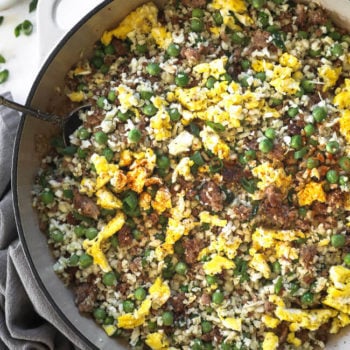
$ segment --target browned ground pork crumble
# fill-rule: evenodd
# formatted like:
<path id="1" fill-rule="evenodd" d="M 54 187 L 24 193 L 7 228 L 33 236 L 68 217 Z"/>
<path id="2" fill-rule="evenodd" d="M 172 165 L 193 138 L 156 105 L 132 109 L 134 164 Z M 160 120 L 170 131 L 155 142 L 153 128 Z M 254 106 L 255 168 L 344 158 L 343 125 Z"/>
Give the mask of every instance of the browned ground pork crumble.
<path id="1" fill-rule="evenodd" d="M 335 333 L 350 323 L 350 198 L 349 194 L 350 90 L 350 38 L 347 31 L 335 25 L 324 10 L 313 3 L 303 4 L 287 0 L 213 0 L 171 1 L 160 11 L 150 2 L 133 13 L 115 29 L 105 33 L 95 47 L 93 57 L 77 63 L 67 75 L 66 94 L 73 103 L 91 103 L 91 110 L 81 114 L 83 124 L 71 137 L 71 145 L 65 148 L 59 138 L 52 141 L 52 153 L 44 158 L 33 193 L 41 225 L 56 260 L 54 268 L 65 283 L 74 289 L 78 310 L 91 314 L 110 336 L 126 337 L 134 349 L 323 349 L 331 332 Z"/>

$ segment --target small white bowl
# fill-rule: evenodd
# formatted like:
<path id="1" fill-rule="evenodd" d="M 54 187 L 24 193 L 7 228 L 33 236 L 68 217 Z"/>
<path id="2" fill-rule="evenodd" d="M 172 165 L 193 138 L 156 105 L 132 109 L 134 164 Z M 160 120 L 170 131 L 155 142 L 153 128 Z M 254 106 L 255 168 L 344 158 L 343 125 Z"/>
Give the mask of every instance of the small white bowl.
<path id="1" fill-rule="evenodd" d="M 19 0 L 0 0 L 0 10 L 4 10 L 11 7 L 12 6 L 19 2 Z"/>

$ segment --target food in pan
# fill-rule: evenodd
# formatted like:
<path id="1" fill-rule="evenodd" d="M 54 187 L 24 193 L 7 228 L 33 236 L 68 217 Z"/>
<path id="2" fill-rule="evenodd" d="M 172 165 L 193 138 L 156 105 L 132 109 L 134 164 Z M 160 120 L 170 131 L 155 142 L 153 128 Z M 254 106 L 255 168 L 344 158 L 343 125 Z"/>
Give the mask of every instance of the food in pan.
<path id="1" fill-rule="evenodd" d="M 54 268 L 65 283 L 73 288 L 77 306 L 82 313 L 90 313 L 109 335 L 126 337 L 133 348 L 170 349 L 324 349 L 328 337 L 350 323 L 350 164 L 349 152 L 350 132 L 350 36 L 345 30 L 336 26 L 323 9 L 311 2 L 306 5 L 285 0 L 213 0 L 171 1 L 160 11 L 151 1 L 134 10 L 115 28 L 104 33 L 91 58 L 77 63 L 66 77 L 67 98 L 76 103 L 89 103 L 92 109 L 81 114 L 82 124 L 71 137 L 71 144 L 65 148 L 60 139 L 53 140 L 53 151 L 43 160 L 34 191 L 34 205 L 39 213 L 41 229 L 46 233 L 56 261 Z"/>

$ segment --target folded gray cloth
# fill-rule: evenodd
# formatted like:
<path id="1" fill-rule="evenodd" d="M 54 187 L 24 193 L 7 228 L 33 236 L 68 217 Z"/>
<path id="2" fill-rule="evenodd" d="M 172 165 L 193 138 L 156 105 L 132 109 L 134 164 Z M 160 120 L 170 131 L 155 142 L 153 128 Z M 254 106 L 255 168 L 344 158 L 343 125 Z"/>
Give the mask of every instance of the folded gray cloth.
<path id="1" fill-rule="evenodd" d="M 0 350 L 5 349 L 67 349 L 86 348 L 79 338 L 64 323 L 47 300 L 35 280 L 23 252 L 16 229 L 13 208 L 10 182 L 12 153 L 16 131 L 20 119 L 18 113 L 11 111 L 0 106 Z M 8 99 L 9 94 L 5 94 Z"/>

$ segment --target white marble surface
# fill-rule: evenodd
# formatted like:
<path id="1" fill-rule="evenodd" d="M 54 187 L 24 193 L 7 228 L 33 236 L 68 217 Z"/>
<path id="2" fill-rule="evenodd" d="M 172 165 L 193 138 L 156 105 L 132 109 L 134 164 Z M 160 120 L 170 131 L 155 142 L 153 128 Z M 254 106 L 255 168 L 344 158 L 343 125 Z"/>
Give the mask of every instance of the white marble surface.
<path id="1" fill-rule="evenodd" d="M 101 2 L 101 0 L 39 0 L 38 7 L 35 12 L 29 13 L 29 6 L 30 0 L 19 0 L 16 4 L 5 10 L 0 10 L 0 16 L 4 16 L 4 20 L 0 28 L 0 53 L 6 58 L 6 63 L 0 65 L 0 70 L 8 69 L 10 73 L 9 78 L 6 82 L 0 85 L 0 94 L 10 90 L 14 100 L 21 103 L 25 103 L 32 84 L 42 64 L 52 48 L 72 26 L 90 10 Z M 30 20 L 34 26 L 33 32 L 30 36 L 22 35 L 16 38 L 14 34 L 14 28 L 26 19 Z"/>

